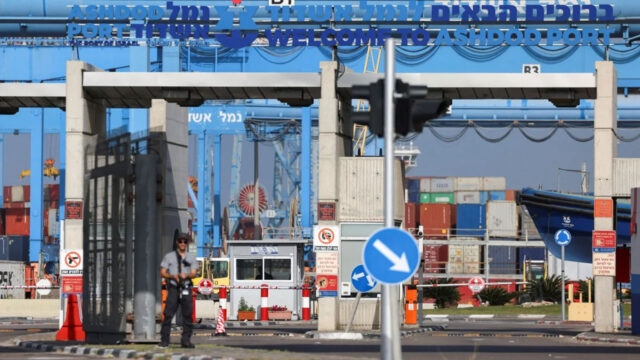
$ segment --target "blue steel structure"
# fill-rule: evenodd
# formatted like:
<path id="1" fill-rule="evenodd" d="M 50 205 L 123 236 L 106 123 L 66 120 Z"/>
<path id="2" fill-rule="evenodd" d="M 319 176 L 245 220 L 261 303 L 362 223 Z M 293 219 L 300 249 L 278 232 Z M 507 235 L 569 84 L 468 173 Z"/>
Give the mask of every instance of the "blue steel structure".
<path id="1" fill-rule="evenodd" d="M 123 5 L 118 0 L 95 1 L 34 0 L 16 1 L 0 0 L 0 33 L 7 37 L 0 39 L 0 82 L 64 82 L 65 60 L 79 59 L 112 71 L 289 72 L 318 72 L 318 62 L 335 59 L 349 69 L 363 69 L 367 47 L 357 46 L 334 49 L 318 47 L 271 48 L 262 46 L 238 49 L 229 49 L 208 45 L 185 45 L 162 47 L 71 47 L 66 36 L 66 23 L 70 4 Z M 594 72 L 594 61 L 609 59 L 615 62 L 619 77 L 618 84 L 627 93 L 635 93 L 640 86 L 640 78 L 637 74 L 640 54 L 640 45 L 625 46 L 625 42 L 640 34 L 640 3 L 634 0 L 602 1 L 591 0 L 596 4 L 614 3 L 617 22 L 610 25 L 615 31 L 614 45 L 607 48 L 598 46 L 470 47 L 443 46 L 417 47 L 398 47 L 396 71 L 401 72 L 508 72 L 519 73 L 523 64 L 540 64 L 542 73 Z M 239 135 L 248 132 L 243 124 L 198 123 L 190 120 L 189 130 L 198 135 L 199 152 L 198 171 L 201 192 L 197 200 L 197 230 L 199 234 L 213 233 L 210 240 L 201 239 L 198 245 L 200 255 L 204 255 L 205 246 L 220 247 L 220 195 L 222 190 L 215 175 L 211 184 L 209 173 L 220 174 L 220 139 L 223 134 Z M 532 124 L 541 121 L 575 120 L 587 127 L 593 118 L 592 101 L 583 101 L 576 109 L 559 109 L 546 102 L 535 101 L 483 101 L 480 106 L 477 102 L 456 102 L 450 115 L 437 122 L 433 126 L 461 126 L 468 120 L 484 120 L 497 126 L 505 125 L 505 121 L 526 120 Z M 267 120 L 284 119 L 300 119 L 301 147 L 300 174 L 287 174 L 295 183 L 299 181 L 301 222 L 302 228 L 309 228 L 314 223 L 311 188 L 317 178 L 312 161 L 318 155 L 311 140 L 313 131 L 311 119 L 317 119 L 317 108 L 294 109 L 271 103 L 246 103 L 235 106 L 234 111 L 244 112 L 246 118 Z M 14 132 L 12 124 L 18 123 L 37 140 L 42 140 L 43 133 L 60 132 L 60 153 L 64 155 L 64 116 L 60 110 L 47 109 L 27 116 L 24 110 L 15 115 L 0 115 L 1 130 Z M 31 261 L 37 261 L 41 249 L 42 235 L 42 191 L 36 191 L 42 187 L 42 141 L 32 141 L 31 162 Z M 109 130 L 125 126 L 133 133 L 146 129 L 147 109 L 110 109 L 108 119 Z M 637 121 L 637 101 L 621 99 L 619 115 L 621 121 Z M 215 113 L 226 108 L 212 105 L 190 110 L 193 115 L 210 109 Z M 272 25 L 267 14 L 261 9 L 259 27 L 267 28 Z M 335 1 L 311 1 L 298 0 L 297 4 L 332 5 Z M 132 1 L 127 4 L 165 5 L 165 1 Z M 265 6 L 265 0 L 244 0 L 243 5 Z M 59 162 L 62 185 L 64 181 L 64 157 Z M 219 1 L 198 1 L 198 5 L 220 5 Z M 344 1 L 340 4 L 358 5 L 361 1 Z M 175 5 L 190 4 L 194 1 L 174 1 Z M 60 220 L 64 220 L 64 209 L 61 201 Z M 290 159 L 278 157 L 280 163 L 287 164 Z M 389 2 L 368 0 L 373 5 Z M 417 3 L 412 1 L 396 1 L 397 4 Z M 206 153 L 213 148 L 213 159 Z"/>

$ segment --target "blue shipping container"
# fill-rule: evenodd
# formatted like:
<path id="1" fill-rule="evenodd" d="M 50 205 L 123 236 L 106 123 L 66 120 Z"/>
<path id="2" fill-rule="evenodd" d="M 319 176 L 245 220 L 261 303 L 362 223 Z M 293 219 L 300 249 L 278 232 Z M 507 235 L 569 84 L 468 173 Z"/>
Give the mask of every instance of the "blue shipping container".
<path id="1" fill-rule="evenodd" d="M 505 191 L 490 191 L 489 194 L 489 200 L 493 201 L 497 201 L 506 200 L 506 198 Z"/>
<path id="2" fill-rule="evenodd" d="M 8 244 L 8 261 L 19 261 L 24 262 L 29 261 L 29 236 L 8 236 L 6 237 Z"/>
<path id="3" fill-rule="evenodd" d="M 419 193 L 420 191 L 420 179 L 407 179 L 407 188 L 410 193 L 417 192 Z"/>
<path id="4" fill-rule="evenodd" d="M 485 191 L 481 191 L 480 194 L 480 204 L 486 204 L 489 199 L 489 192 Z"/>
<path id="5" fill-rule="evenodd" d="M 528 260 L 545 260 L 545 256 L 546 248 L 537 248 L 523 247 L 518 249 L 518 268 L 522 268 L 525 258 Z"/>
<path id="6" fill-rule="evenodd" d="M 9 260 L 9 241 L 7 237 L 6 236 L 2 236 L 1 238 L 0 236 L 0 260 L 4 261 Z"/>
<path id="7" fill-rule="evenodd" d="M 420 192 L 413 192 L 409 191 L 408 194 L 408 202 L 411 203 L 420 203 Z"/>
<path id="8" fill-rule="evenodd" d="M 489 246 L 489 250 L 490 266 L 489 270 L 490 274 L 516 274 L 516 265 L 517 260 L 516 247 L 504 246 Z"/>
<path id="9" fill-rule="evenodd" d="M 457 227 L 456 234 L 466 236 L 476 236 L 481 237 L 485 235 L 486 221 L 486 206 L 481 204 L 458 204 L 456 208 L 457 222 Z"/>

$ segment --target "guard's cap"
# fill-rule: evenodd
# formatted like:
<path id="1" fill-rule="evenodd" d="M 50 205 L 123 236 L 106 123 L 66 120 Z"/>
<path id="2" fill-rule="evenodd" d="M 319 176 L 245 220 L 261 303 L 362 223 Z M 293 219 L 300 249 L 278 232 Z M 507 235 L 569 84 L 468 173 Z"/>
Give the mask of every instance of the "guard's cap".
<path id="1" fill-rule="evenodd" d="M 190 236 L 186 233 L 179 233 L 177 237 L 176 236 L 176 241 L 182 239 L 187 240 L 189 242 L 191 241 Z"/>

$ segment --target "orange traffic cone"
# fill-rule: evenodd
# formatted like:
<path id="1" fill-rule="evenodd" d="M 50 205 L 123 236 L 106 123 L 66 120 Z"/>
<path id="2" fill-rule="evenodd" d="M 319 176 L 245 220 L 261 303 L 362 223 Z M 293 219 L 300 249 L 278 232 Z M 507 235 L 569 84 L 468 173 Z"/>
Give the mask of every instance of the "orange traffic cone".
<path id="1" fill-rule="evenodd" d="M 215 336 L 226 336 L 225 323 L 223 311 L 222 309 L 219 309 Z"/>
<path id="2" fill-rule="evenodd" d="M 82 327 L 82 322 L 80 318 L 77 297 L 75 294 L 70 294 L 68 298 L 67 309 L 67 316 L 61 329 L 56 333 L 56 341 L 69 341 L 76 340 L 85 341 L 85 333 Z"/>

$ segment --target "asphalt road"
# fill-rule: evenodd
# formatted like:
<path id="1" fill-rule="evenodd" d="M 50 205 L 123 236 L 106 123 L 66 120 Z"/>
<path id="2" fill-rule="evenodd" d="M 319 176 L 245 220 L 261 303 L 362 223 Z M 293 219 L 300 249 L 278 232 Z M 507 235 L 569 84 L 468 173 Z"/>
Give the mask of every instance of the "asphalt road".
<path id="1" fill-rule="evenodd" d="M 444 330 L 410 335 L 402 338 L 403 360 L 436 359 L 440 360 L 473 359 L 509 360 L 548 359 L 609 360 L 640 359 L 640 346 L 579 342 L 573 338 L 578 333 L 590 330 L 588 325 L 542 325 L 531 322 L 452 322 L 448 323 L 435 323 L 443 326 Z M 281 325 L 269 328 L 260 327 L 241 329 L 229 329 L 229 334 L 251 333 L 257 336 L 243 336 L 211 337 L 211 330 L 198 330 L 192 341 L 199 346 L 191 354 L 229 357 L 237 359 L 280 359 L 329 360 L 379 359 L 380 340 L 343 341 L 310 339 L 302 337 L 303 327 Z M 13 346 L 11 340 L 16 337 L 40 333 L 44 335 L 55 330 L 56 324 L 34 324 L 30 325 L 10 325 L 0 326 L 0 359 L 66 359 L 102 358 L 30 351 Z M 288 332 L 293 332 L 294 336 L 268 336 L 270 332 Z"/>

